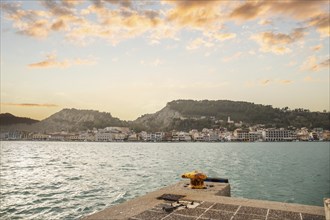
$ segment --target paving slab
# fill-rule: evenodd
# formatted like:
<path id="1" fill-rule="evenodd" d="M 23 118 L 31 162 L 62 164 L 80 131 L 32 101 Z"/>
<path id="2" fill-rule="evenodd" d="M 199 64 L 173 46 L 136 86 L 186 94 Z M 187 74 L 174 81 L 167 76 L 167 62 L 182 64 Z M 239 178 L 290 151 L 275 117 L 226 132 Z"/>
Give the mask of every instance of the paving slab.
<path id="1" fill-rule="evenodd" d="M 234 216 L 234 212 L 219 211 L 213 210 L 208 210 L 202 214 L 201 217 L 211 219 L 215 219 L 232 220 L 230 219 Z"/>
<path id="2" fill-rule="evenodd" d="M 102 211 L 83 218 L 83 220 L 103 220 L 120 219 L 143 220 L 201 220 L 205 219 L 212 220 L 218 219 L 225 220 L 325 220 L 325 214 L 324 207 L 311 206 L 296 204 L 292 204 L 276 202 L 230 197 L 230 185 L 225 183 L 215 183 L 207 189 L 191 189 L 186 186 L 188 181 L 181 181 L 179 183 L 163 188 L 126 202 L 106 209 Z M 163 199 L 156 199 L 164 194 L 183 195 L 179 202 L 167 201 Z"/>

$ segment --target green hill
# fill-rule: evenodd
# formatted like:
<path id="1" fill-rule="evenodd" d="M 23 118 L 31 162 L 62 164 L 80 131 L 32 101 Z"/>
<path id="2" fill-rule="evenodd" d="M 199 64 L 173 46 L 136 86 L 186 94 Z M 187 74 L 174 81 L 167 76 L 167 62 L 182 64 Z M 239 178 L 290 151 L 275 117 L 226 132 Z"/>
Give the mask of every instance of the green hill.
<path id="1" fill-rule="evenodd" d="M 312 128 L 320 127 L 324 129 L 330 129 L 329 117 L 329 113 L 314 112 L 304 109 L 297 109 L 291 110 L 287 107 L 281 109 L 273 107 L 269 105 L 263 105 L 246 102 L 223 100 L 212 101 L 208 100 L 199 101 L 191 100 L 177 100 L 167 103 L 167 106 L 158 112 L 140 117 L 135 121 L 141 128 L 145 128 L 147 130 L 159 130 L 160 127 L 163 130 L 182 130 L 187 131 L 191 129 L 199 129 L 217 127 L 228 127 L 234 129 L 233 125 L 226 124 L 229 116 L 233 121 L 238 122 L 242 121 L 245 126 L 260 124 L 262 124 L 266 127 L 287 128 L 291 126 L 294 127 L 299 128 L 303 127 Z M 160 116 L 172 116 L 165 118 Z"/>

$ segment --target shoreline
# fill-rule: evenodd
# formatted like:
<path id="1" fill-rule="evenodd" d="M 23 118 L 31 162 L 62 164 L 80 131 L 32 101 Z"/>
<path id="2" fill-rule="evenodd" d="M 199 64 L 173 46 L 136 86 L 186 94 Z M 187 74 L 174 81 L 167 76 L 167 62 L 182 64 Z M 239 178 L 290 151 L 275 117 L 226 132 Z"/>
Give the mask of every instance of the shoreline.
<path id="1" fill-rule="evenodd" d="M 0 142 L 4 141 L 9 142 L 56 142 L 81 143 L 293 143 L 299 142 L 304 143 L 312 143 L 317 142 L 315 143 L 322 142 L 329 142 L 330 144 L 330 140 L 321 140 L 301 141 L 297 140 L 289 141 L 252 141 L 254 142 L 246 141 L 75 141 L 65 140 L 61 141 L 57 140 L 26 140 L 22 139 L 20 140 L 0 140 Z"/>

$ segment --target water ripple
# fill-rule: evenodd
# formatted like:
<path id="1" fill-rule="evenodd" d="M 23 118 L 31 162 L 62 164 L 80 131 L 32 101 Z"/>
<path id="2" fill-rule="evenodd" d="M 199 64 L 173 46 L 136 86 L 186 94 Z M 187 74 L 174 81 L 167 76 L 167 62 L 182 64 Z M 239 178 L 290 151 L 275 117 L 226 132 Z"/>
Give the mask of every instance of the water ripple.
<path id="1" fill-rule="evenodd" d="M 0 179 L 1 188 L 0 193 L 0 213 L 1 219 L 77 219 L 110 206 L 118 204 L 146 193 L 174 183 L 180 180 L 180 174 L 196 169 L 206 172 L 209 176 L 229 178 L 232 188 L 232 196 L 313 205 L 322 205 L 322 197 L 330 197 L 329 156 L 329 148 L 328 143 L 173 143 L 81 143 L 49 142 L 1 142 Z"/>

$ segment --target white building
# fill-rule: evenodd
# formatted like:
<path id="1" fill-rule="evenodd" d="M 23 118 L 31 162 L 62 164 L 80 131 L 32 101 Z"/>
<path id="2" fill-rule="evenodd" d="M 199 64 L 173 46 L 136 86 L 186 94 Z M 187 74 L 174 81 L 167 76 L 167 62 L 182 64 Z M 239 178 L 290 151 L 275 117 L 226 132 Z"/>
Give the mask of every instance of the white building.
<path id="1" fill-rule="evenodd" d="M 245 129 L 236 129 L 233 134 L 235 139 L 235 140 L 240 141 L 249 141 L 249 130 Z"/>
<path id="2" fill-rule="evenodd" d="M 230 124 L 234 124 L 234 121 L 231 120 L 229 115 L 228 118 L 227 123 Z"/>
<path id="3" fill-rule="evenodd" d="M 121 142 L 125 140 L 128 136 L 127 134 L 119 133 L 117 134 L 113 134 L 113 136 L 112 136 L 114 141 L 118 141 Z"/>
<path id="4" fill-rule="evenodd" d="M 179 132 L 178 135 L 179 141 L 187 141 L 185 142 L 190 141 L 192 140 L 190 135 L 188 134 L 190 133 L 183 132 Z"/>
<path id="5" fill-rule="evenodd" d="M 141 140 L 146 141 L 147 141 L 147 137 L 148 133 L 145 131 L 143 131 L 139 133 L 139 136 Z"/>
<path id="6" fill-rule="evenodd" d="M 154 135 L 155 140 L 156 142 L 160 142 L 163 141 L 164 137 L 165 137 L 165 133 L 163 132 L 156 132 Z"/>
<path id="7" fill-rule="evenodd" d="M 139 136 L 135 133 L 129 135 L 127 140 L 130 141 L 138 141 L 139 140 Z"/>
<path id="8" fill-rule="evenodd" d="M 49 140 L 50 136 L 51 135 L 46 134 L 36 133 L 37 134 L 33 134 L 32 137 L 33 140 Z"/>
<path id="9" fill-rule="evenodd" d="M 100 131 L 96 133 L 95 136 L 95 141 L 109 142 L 113 140 L 113 134 L 109 132 L 105 131 Z"/>
<path id="10" fill-rule="evenodd" d="M 236 129 L 233 134 L 235 138 L 235 140 L 240 141 L 244 141 L 253 142 L 257 141 L 262 140 L 262 132 L 261 130 L 257 131 L 251 131 L 247 129 Z"/>
<path id="11" fill-rule="evenodd" d="M 281 128 L 283 129 L 269 129 L 265 131 L 265 141 L 291 141 L 295 139 L 296 137 L 294 132 L 290 130 L 288 130 Z"/>
<path id="12" fill-rule="evenodd" d="M 92 132 L 87 132 L 85 133 L 81 133 L 79 136 L 80 141 L 95 141 L 95 134 Z"/>

